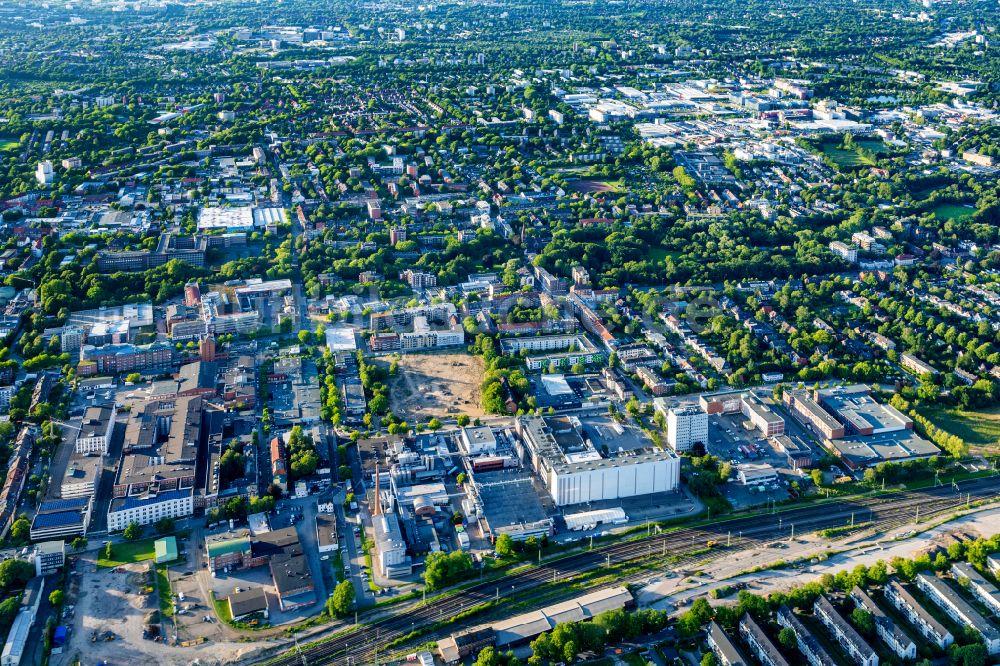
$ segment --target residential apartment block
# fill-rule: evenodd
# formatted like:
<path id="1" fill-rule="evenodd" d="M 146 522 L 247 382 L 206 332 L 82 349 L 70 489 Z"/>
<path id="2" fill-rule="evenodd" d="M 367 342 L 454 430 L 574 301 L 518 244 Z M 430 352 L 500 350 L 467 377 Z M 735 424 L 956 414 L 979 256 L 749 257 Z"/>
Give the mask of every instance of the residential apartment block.
<path id="1" fill-rule="evenodd" d="M 751 649 L 755 657 L 765 666 L 790 666 L 788 662 L 766 633 L 753 619 L 749 614 L 744 614 L 739 623 L 739 632 L 744 641 Z"/>
<path id="2" fill-rule="evenodd" d="M 746 666 L 748 662 L 743 656 L 733 642 L 722 628 L 713 620 L 709 625 L 706 638 L 706 642 L 715 655 L 722 666 Z"/>
<path id="3" fill-rule="evenodd" d="M 837 662 L 798 618 L 787 606 L 782 605 L 777 614 L 777 620 L 778 624 L 791 630 L 795 636 L 799 650 L 805 658 L 806 662 L 812 666 L 837 666 Z"/>
<path id="4" fill-rule="evenodd" d="M 866 592 L 855 586 L 850 593 L 850 597 L 857 607 L 871 614 L 874 621 L 877 635 L 900 659 L 915 659 L 917 654 L 917 647 L 915 643 L 891 617 L 882 610 Z"/>
<path id="5" fill-rule="evenodd" d="M 923 592 L 953 620 L 961 625 L 971 627 L 982 637 L 989 655 L 1000 654 L 1000 630 L 976 610 L 950 585 L 933 574 L 919 573 L 916 579 L 917 587 Z"/>
<path id="6" fill-rule="evenodd" d="M 814 604 L 814 615 L 826 628 L 838 644 L 857 666 L 878 666 L 879 658 L 875 651 L 848 622 L 844 619 L 833 605 L 824 595 L 819 595 Z"/>
<path id="7" fill-rule="evenodd" d="M 884 589 L 884 596 L 917 630 L 923 639 L 929 641 L 942 650 L 954 642 L 954 636 L 922 606 L 898 581 L 892 580 L 887 583 Z"/>

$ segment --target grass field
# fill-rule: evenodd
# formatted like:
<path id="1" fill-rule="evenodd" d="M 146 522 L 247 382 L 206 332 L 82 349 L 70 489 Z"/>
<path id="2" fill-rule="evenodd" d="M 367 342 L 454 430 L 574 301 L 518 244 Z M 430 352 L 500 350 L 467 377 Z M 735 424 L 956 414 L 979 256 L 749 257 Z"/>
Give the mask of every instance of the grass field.
<path id="1" fill-rule="evenodd" d="M 213 601 L 215 610 L 217 615 L 221 621 L 228 623 L 232 623 L 232 616 L 230 612 L 230 609 L 227 598 L 220 599 L 216 598 L 213 591 Z"/>
<path id="2" fill-rule="evenodd" d="M 156 578 L 159 597 L 159 603 L 161 615 L 165 617 L 171 617 L 173 614 L 173 606 L 168 575 L 167 567 L 161 566 L 156 568 Z"/>
<path id="3" fill-rule="evenodd" d="M 20 143 L 16 138 L 8 137 L 0 137 L 0 152 L 9 152 L 15 150 L 19 147 Z"/>
<path id="4" fill-rule="evenodd" d="M 648 252 L 649 256 L 649 259 L 655 263 L 663 263 L 668 258 L 675 258 L 680 254 L 676 252 L 657 247 L 651 247 Z"/>
<path id="5" fill-rule="evenodd" d="M 155 555 L 155 550 L 154 546 L 155 538 L 149 538 L 138 541 L 114 544 L 112 548 L 112 557 L 109 559 L 105 557 L 105 549 L 103 548 L 99 551 L 100 555 L 97 561 L 98 567 L 109 568 L 131 563 L 153 559 Z"/>
<path id="6" fill-rule="evenodd" d="M 854 168 L 862 166 L 871 166 L 875 164 L 874 160 L 861 153 L 861 149 L 877 154 L 884 154 L 889 152 L 889 148 L 883 142 L 875 140 L 856 140 L 855 145 L 858 149 L 845 149 L 840 147 L 838 143 L 830 142 L 823 143 L 820 148 L 824 154 L 830 158 L 839 166 L 843 168 Z"/>
<path id="7" fill-rule="evenodd" d="M 843 149 L 834 144 L 824 144 L 822 148 L 823 153 L 829 157 L 839 166 L 843 168 L 852 168 L 867 165 L 873 165 L 874 161 L 862 155 L 858 151 Z"/>
<path id="8" fill-rule="evenodd" d="M 937 219 L 945 221 L 950 220 L 958 220 L 970 216 L 974 212 L 972 208 L 959 204 L 943 203 L 937 205 L 930 209 Z"/>
<path id="9" fill-rule="evenodd" d="M 570 188 L 575 191 L 589 193 L 617 193 L 623 191 L 624 184 L 621 179 L 615 180 L 604 180 L 583 179 L 570 183 Z"/>
<path id="10" fill-rule="evenodd" d="M 947 410 L 941 409 L 930 412 L 926 415 L 938 427 L 963 439 L 973 448 L 1000 450 L 1000 408 L 979 411 Z"/>

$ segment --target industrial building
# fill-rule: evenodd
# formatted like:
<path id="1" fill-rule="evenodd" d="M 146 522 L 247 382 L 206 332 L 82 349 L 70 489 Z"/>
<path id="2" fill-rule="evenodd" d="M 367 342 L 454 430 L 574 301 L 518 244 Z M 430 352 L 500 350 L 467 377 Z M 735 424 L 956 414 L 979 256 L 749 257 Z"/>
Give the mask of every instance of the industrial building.
<path id="1" fill-rule="evenodd" d="M 513 468 L 473 473 L 471 479 L 471 489 L 474 500 L 475 514 L 467 511 L 467 515 L 477 518 L 484 537 L 494 541 L 503 533 L 517 541 L 523 541 L 531 537 L 541 538 L 552 534 L 554 523 L 545 510 L 535 489 L 532 477 L 529 473 Z"/>
<path id="2" fill-rule="evenodd" d="M 778 479 L 777 470 L 772 466 L 768 464 L 754 463 L 743 463 L 736 466 L 736 477 L 738 482 L 743 485 L 752 486 L 764 486 L 777 483 Z"/>
<path id="3" fill-rule="evenodd" d="M 785 454 L 787 463 L 790 469 L 796 470 L 811 467 L 813 464 L 813 454 L 809 446 L 793 439 L 787 435 L 781 435 L 771 438 L 771 442 L 775 449 Z"/>
<path id="4" fill-rule="evenodd" d="M 930 457 L 941 453 L 936 446 L 914 432 L 912 419 L 890 406 L 876 402 L 871 395 L 871 387 L 858 384 L 808 391 L 799 389 L 785 391 L 784 396 L 785 405 L 808 429 L 823 439 L 827 447 L 853 469 L 861 469 L 887 461 L 898 462 Z"/>
<path id="5" fill-rule="evenodd" d="M 753 426 L 759 430 L 765 437 L 772 437 L 785 434 L 785 419 L 776 413 L 756 395 L 748 392 L 743 394 L 740 400 L 741 412 Z"/>
<path id="6" fill-rule="evenodd" d="M 581 597 L 501 621 L 492 623 L 492 627 L 496 634 L 496 647 L 504 649 L 530 641 L 541 633 L 551 631 L 556 625 L 589 620 L 606 611 L 623 609 L 634 607 L 635 603 L 631 593 L 624 587 L 613 587 L 589 593 Z"/>
<path id="7" fill-rule="evenodd" d="M 316 518 L 317 543 L 319 552 L 325 554 L 335 552 L 339 547 L 336 515 L 329 513 L 317 513 Z"/>
<path id="8" fill-rule="evenodd" d="M 382 507 L 381 484 L 381 473 L 377 464 L 375 474 L 374 507 L 371 518 L 375 544 L 374 560 L 381 574 L 386 577 L 407 576 L 412 573 L 412 560 L 406 552 L 406 543 L 403 536 L 398 515 L 393 512 L 385 512 Z"/>
<path id="9" fill-rule="evenodd" d="M 297 554 L 283 552 L 272 557 L 269 563 L 269 568 L 281 610 L 286 612 L 314 604 L 316 600 L 315 587 L 306 556 L 301 555 L 301 548 Z"/>
<path id="10" fill-rule="evenodd" d="M 81 454 L 73 451 L 70 455 L 59 489 L 61 498 L 68 499 L 83 497 L 94 497 L 96 492 L 96 485 L 102 471 L 102 460 L 91 453 Z"/>
<path id="11" fill-rule="evenodd" d="M 32 520 L 30 536 L 33 541 L 50 539 L 67 538 L 85 535 L 90 523 L 93 498 L 88 496 L 74 498 L 48 501 L 41 504 Z"/>
<path id="12" fill-rule="evenodd" d="M 197 462 L 202 446 L 203 399 L 199 396 L 186 396 L 168 400 L 154 399 L 134 407 L 126 427 L 123 454 L 117 471 L 112 500 L 108 513 L 108 530 L 121 531 L 132 521 L 145 526 L 166 517 L 182 518 L 193 514 Z"/>
<path id="13" fill-rule="evenodd" d="M 470 631 L 460 634 L 453 635 L 438 641 L 437 646 L 440 657 L 447 664 L 455 664 L 467 657 L 475 658 L 482 649 L 494 646 L 496 641 L 496 633 L 490 628 L 484 628 Z"/>
<path id="14" fill-rule="evenodd" d="M 259 613 L 266 619 L 269 615 L 268 601 L 266 591 L 261 588 L 252 588 L 234 593 L 228 597 L 227 602 L 229 606 L 232 619 L 237 622 L 244 620 L 253 615 Z"/>
<path id="15" fill-rule="evenodd" d="M 832 440 L 843 437 L 845 433 L 845 427 L 822 407 L 808 391 L 803 389 L 785 390 L 783 394 L 784 405 L 811 431 L 818 436 L 826 440 Z"/>
<path id="16" fill-rule="evenodd" d="M 894 407 L 876 402 L 871 396 L 871 389 L 868 385 L 857 384 L 848 386 L 841 386 L 824 389 L 817 389 L 814 393 L 814 399 L 844 425 L 845 435 L 867 436 L 896 431 L 913 429 L 913 421 Z"/>
<path id="17" fill-rule="evenodd" d="M 640 433 L 626 432 L 621 425 L 604 420 L 599 422 L 589 421 L 585 425 L 578 417 L 520 417 L 515 422 L 515 428 L 523 447 L 523 456 L 543 481 L 556 505 L 560 506 L 675 491 L 680 484 L 680 459 L 672 452 L 656 448 Z"/>
<path id="18" fill-rule="evenodd" d="M 89 454 L 98 453 L 106 456 L 114 427 L 117 411 L 115 405 L 106 406 L 91 406 L 86 409 L 74 446 L 74 452 L 80 454 Z"/>
<path id="19" fill-rule="evenodd" d="M 550 631 L 558 624 L 587 621 L 606 611 L 634 608 L 635 602 L 630 592 L 624 587 L 613 587 L 592 592 L 580 597 L 535 611 L 523 614 L 438 641 L 438 651 L 445 664 L 453 664 L 476 654 L 485 647 L 495 646 L 499 651 L 526 644 L 542 633 Z"/>
<path id="20" fill-rule="evenodd" d="M 66 545 L 64 541 L 60 540 L 39 542 L 35 545 L 33 557 L 35 567 L 36 575 L 42 576 L 57 572 L 65 564 L 66 554 Z"/>
<path id="21" fill-rule="evenodd" d="M 172 562 L 178 558 L 177 538 L 173 536 L 168 536 L 156 540 L 154 543 L 154 561 L 158 564 Z"/>

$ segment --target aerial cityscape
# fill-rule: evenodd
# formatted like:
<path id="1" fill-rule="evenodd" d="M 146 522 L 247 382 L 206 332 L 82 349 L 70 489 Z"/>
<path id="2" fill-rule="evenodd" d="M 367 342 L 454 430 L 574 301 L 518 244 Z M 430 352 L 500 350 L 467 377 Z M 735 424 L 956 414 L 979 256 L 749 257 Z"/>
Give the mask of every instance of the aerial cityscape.
<path id="1" fill-rule="evenodd" d="M 446 0 L 416 4 L 397 0 L 0 0 L 0 666 L 350 666 L 399 664 L 489 666 L 985 666 L 1000 663 L 1000 7 L 994 0 Z"/>

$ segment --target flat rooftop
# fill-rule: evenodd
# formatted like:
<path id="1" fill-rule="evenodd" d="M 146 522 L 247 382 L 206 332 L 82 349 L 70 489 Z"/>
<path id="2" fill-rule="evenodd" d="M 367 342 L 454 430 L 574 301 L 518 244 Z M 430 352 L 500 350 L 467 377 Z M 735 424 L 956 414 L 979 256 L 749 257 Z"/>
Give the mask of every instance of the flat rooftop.
<path id="1" fill-rule="evenodd" d="M 752 393 L 747 393 L 742 396 L 742 404 L 746 405 L 748 409 L 762 419 L 767 423 L 783 423 L 784 419 L 772 410 L 770 406 L 761 401 L 757 396 Z"/>
<path id="2" fill-rule="evenodd" d="M 78 435 L 78 439 L 85 439 L 95 437 L 103 437 L 107 431 L 114 414 L 112 406 L 104 405 L 99 406 L 91 406 L 86 409 Z"/>
<path id="3" fill-rule="evenodd" d="M 121 462 L 117 484 L 147 483 L 164 479 L 194 477 L 201 433 L 202 399 L 196 395 L 169 400 L 152 400 L 134 409 L 127 423 L 124 446 L 126 453 Z"/>
<path id="4" fill-rule="evenodd" d="M 547 520 L 548 516 L 534 487 L 532 476 L 526 472 L 506 471 L 475 473 L 476 492 L 482 504 L 486 520 L 494 531 L 507 527 L 532 524 Z"/>
<path id="5" fill-rule="evenodd" d="M 655 448 L 652 442 L 640 431 L 618 423 L 607 417 L 596 417 L 583 419 L 567 416 L 547 416 L 543 417 L 524 417 L 519 420 L 519 428 L 530 445 L 547 464 L 559 473 L 569 473 L 607 467 L 638 464 L 676 458 L 676 454 L 669 450 Z"/>
<path id="6" fill-rule="evenodd" d="M 807 413 L 813 418 L 821 422 L 832 429 L 839 428 L 842 424 L 828 412 L 805 390 L 792 390 L 788 392 L 794 400 L 796 407 L 800 410 Z"/>
<path id="7" fill-rule="evenodd" d="M 912 421 L 893 407 L 876 402 L 869 394 L 867 386 L 854 386 L 821 390 L 817 392 L 818 400 L 839 415 L 843 421 L 858 432 L 871 427 L 874 431 L 886 430 L 896 430 L 906 428 Z"/>
<path id="8" fill-rule="evenodd" d="M 584 417 L 580 419 L 582 430 L 597 449 L 607 446 L 611 456 L 620 450 L 627 451 L 643 451 L 655 447 L 642 430 L 630 425 L 618 423 L 608 416 L 598 416 L 594 417 Z"/>
<path id="9" fill-rule="evenodd" d="M 72 484 L 91 483 L 95 483 L 100 473 L 102 461 L 100 456 L 77 453 L 74 451 L 70 455 L 62 481 L 62 485 Z"/>
<path id="10" fill-rule="evenodd" d="M 937 446 L 910 430 L 899 430 L 871 435 L 832 440 L 830 443 L 839 455 L 853 468 L 868 467 L 884 461 L 897 462 L 940 455 L 940 450 Z"/>

